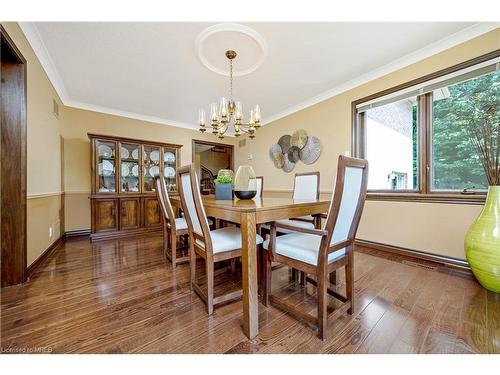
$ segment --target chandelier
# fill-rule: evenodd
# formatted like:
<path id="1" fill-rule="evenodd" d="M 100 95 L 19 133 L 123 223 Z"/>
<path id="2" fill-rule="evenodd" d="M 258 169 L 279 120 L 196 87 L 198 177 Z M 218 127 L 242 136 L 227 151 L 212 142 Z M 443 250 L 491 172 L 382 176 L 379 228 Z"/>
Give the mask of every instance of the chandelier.
<path id="1" fill-rule="evenodd" d="M 229 101 L 224 97 L 221 98 L 219 108 L 216 103 L 211 103 L 210 120 L 212 133 L 222 139 L 231 126 L 234 130 L 234 135 L 237 137 L 243 134 L 248 134 L 252 140 L 255 136 L 256 130 L 260 127 L 261 117 L 260 108 L 257 104 L 254 109 L 250 111 L 248 123 L 243 123 L 243 115 L 242 106 L 239 101 L 234 102 L 232 93 L 233 81 L 233 61 L 238 54 L 232 50 L 227 50 L 225 56 L 229 59 L 230 65 L 230 84 Z M 202 108 L 199 112 L 199 124 L 201 133 L 207 131 L 205 112 Z"/>

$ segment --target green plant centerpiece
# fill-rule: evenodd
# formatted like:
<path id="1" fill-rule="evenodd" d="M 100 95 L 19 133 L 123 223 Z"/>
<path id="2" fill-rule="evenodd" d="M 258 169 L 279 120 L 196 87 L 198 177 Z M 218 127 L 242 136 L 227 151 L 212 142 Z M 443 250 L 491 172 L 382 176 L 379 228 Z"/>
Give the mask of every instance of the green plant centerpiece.
<path id="1" fill-rule="evenodd" d="M 470 95 L 473 100 L 469 100 L 464 107 L 464 118 L 468 119 L 467 127 L 471 140 L 474 145 L 486 175 L 489 187 L 486 202 L 479 216 L 471 226 L 466 236 L 465 243 L 466 256 L 473 273 L 483 287 L 496 293 L 500 293 L 500 74 L 496 73 L 487 89 L 478 89 L 472 88 Z"/>
<path id="2" fill-rule="evenodd" d="M 233 200 L 233 191 L 232 186 L 233 180 L 231 176 L 227 175 L 221 175 L 214 180 L 215 184 L 215 200 Z"/>

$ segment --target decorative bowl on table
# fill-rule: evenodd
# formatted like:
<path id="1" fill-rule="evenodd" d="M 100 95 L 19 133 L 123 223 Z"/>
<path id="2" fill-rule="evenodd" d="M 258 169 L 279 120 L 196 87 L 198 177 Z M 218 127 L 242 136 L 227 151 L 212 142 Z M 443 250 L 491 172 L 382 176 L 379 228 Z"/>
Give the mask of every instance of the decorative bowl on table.
<path id="1" fill-rule="evenodd" d="M 245 199 L 253 199 L 256 195 L 257 191 L 255 190 L 235 190 L 234 193 L 237 198 L 240 199 L 244 200 Z"/>

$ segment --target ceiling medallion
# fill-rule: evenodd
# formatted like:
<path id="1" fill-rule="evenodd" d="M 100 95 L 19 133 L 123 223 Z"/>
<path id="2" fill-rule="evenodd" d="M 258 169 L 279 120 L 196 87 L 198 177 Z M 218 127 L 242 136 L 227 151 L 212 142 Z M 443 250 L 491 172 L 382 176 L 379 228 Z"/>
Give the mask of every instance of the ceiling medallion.
<path id="1" fill-rule="evenodd" d="M 213 46 L 227 45 L 230 43 L 234 45 L 237 43 L 240 54 L 245 56 L 245 62 L 249 62 L 247 66 L 240 65 L 233 73 L 234 77 L 247 75 L 253 72 L 261 66 L 267 55 L 268 48 L 265 39 L 256 30 L 244 25 L 233 23 L 223 23 L 211 26 L 203 30 L 196 39 L 195 46 L 198 56 L 202 64 L 208 69 L 220 75 L 229 76 L 229 71 L 222 65 L 222 61 L 219 58 L 221 51 L 217 51 Z M 252 58 L 253 61 L 247 61 Z"/>
<path id="2" fill-rule="evenodd" d="M 219 108 L 216 103 L 211 103 L 210 121 L 213 134 L 219 137 L 219 139 L 223 139 L 225 134 L 230 127 L 234 128 L 234 135 L 237 137 L 244 133 L 248 134 L 252 140 L 255 136 L 255 132 L 260 127 L 261 117 L 260 108 L 257 104 L 254 109 L 250 110 L 249 123 L 242 123 L 243 115 L 242 106 L 239 101 L 234 102 L 232 93 L 233 81 L 233 61 L 237 56 L 237 52 L 233 50 L 227 50 L 225 55 L 229 61 L 230 83 L 229 101 L 224 97 L 221 98 Z M 199 124 L 201 133 L 207 131 L 205 111 L 202 108 L 199 112 Z"/>

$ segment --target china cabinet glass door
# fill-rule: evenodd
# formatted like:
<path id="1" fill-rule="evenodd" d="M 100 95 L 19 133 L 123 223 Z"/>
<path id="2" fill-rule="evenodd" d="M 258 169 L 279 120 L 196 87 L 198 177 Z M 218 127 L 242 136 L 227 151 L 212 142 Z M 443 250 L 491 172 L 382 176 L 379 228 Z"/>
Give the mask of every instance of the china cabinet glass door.
<path id="1" fill-rule="evenodd" d="M 108 141 L 96 140 L 97 168 L 97 189 L 99 193 L 112 192 L 116 192 L 116 142 Z"/>
<path id="2" fill-rule="evenodd" d="M 176 180 L 176 153 L 175 149 L 163 148 L 163 167 L 164 169 L 163 174 L 165 181 L 167 189 L 169 192 L 173 191 L 177 191 Z"/>
<path id="3" fill-rule="evenodd" d="M 121 163 L 120 176 L 120 186 L 121 192 L 139 192 L 140 186 L 140 163 L 139 159 L 140 153 L 140 147 L 138 144 L 124 143 L 120 143 L 120 159 Z"/>
<path id="4" fill-rule="evenodd" d="M 151 192 L 155 191 L 154 176 L 160 173 L 160 147 L 156 146 L 152 146 L 144 145 L 143 148 L 143 192 Z"/>

